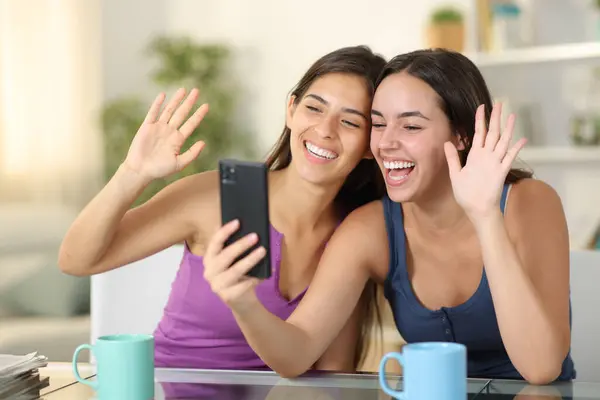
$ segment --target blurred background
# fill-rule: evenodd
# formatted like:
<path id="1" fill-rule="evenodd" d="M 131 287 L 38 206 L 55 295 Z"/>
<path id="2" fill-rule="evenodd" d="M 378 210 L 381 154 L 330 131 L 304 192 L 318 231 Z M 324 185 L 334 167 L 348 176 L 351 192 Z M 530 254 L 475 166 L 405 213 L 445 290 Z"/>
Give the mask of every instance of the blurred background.
<path id="1" fill-rule="evenodd" d="M 207 150 L 183 174 L 214 168 L 218 158 L 233 156 L 260 160 L 281 133 L 287 94 L 313 60 L 338 47 L 365 44 L 386 57 L 424 47 L 448 47 L 465 53 L 481 68 L 495 98 L 518 116 L 517 134 L 530 139 L 520 161 L 553 186 L 561 196 L 567 214 L 572 249 L 600 249 L 600 0 L 530 0 L 508 1 L 476 0 L 437 1 L 391 0 L 316 0 L 292 1 L 270 0 L 0 0 L 0 353 L 20 354 L 38 350 L 53 361 L 69 361 L 75 346 L 90 339 L 90 279 L 63 276 L 55 263 L 62 236 L 81 208 L 99 190 L 120 163 L 152 99 L 161 89 L 171 93 L 179 86 L 200 87 L 203 101 L 211 102 L 210 115 L 195 134 L 208 142 Z M 169 180 L 154 183 L 139 201 L 143 201 L 181 174 Z"/>

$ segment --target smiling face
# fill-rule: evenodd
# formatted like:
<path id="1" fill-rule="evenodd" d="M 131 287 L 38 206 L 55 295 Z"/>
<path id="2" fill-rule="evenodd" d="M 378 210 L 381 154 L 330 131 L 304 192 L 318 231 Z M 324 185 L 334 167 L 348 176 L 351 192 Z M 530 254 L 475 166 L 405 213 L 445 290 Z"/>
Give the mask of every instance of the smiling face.
<path id="1" fill-rule="evenodd" d="M 290 142 L 292 157 L 292 165 L 303 179 L 316 184 L 322 184 L 343 181 L 365 155 L 368 149 L 369 138 L 371 97 L 364 78 L 354 75 L 342 73 L 330 73 L 319 78 L 311 85 L 301 99 L 291 98 L 288 107 L 286 123 L 291 131 Z"/>
<path id="2" fill-rule="evenodd" d="M 435 193 L 450 188 L 448 169 L 443 146 L 446 141 L 451 141 L 461 150 L 465 148 L 453 132 L 448 118 L 441 106 L 442 102 L 440 97 L 427 83 L 404 72 L 390 74 L 378 86 L 373 100 L 372 117 L 371 150 L 377 161 L 384 176 L 389 197 L 396 202 L 405 202 L 429 197 Z"/>

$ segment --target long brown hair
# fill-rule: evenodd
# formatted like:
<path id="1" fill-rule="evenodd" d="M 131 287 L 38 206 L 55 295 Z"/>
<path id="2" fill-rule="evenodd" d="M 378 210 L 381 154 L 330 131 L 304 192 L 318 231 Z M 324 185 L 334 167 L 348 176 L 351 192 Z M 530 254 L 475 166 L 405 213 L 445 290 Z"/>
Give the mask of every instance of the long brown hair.
<path id="1" fill-rule="evenodd" d="M 353 46 L 339 49 L 329 53 L 319 59 L 311 66 L 292 90 L 290 95 L 295 97 L 295 104 L 299 103 L 310 87 L 319 78 L 330 73 L 344 73 L 351 74 L 364 78 L 371 97 L 373 96 L 377 79 L 386 64 L 386 60 L 381 56 L 374 53 L 366 46 Z M 374 159 L 362 159 L 346 179 L 334 201 L 341 218 L 345 216 L 355 209 L 374 200 L 379 199 L 385 194 L 385 186 L 382 175 L 377 164 Z M 363 320 L 361 335 L 355 353 L 355 368 L 362 363 L 366 355 L 367 348 L 366 343 L 373 327 L 372 315 L 375 315 L 381 325 L 379 312 L 376 301 L 374 283 L 370 281 L 365 288 L 359 305 L 362 309 Z M 291 130 L 285 125 L 278 140 L 267 156 L 266 165 L 273 171 L 285 169 L 290 165 L 292 158 L 290 143 Z"/>
<path id="2" fill-rule="evenodd" d="M 478 105 L 485 104 L 486 125 L 489 125 L 491 113 L 493 107 L 492 98 L 484 78 L 479 70 L 471 60 L 462 54 L 444 49 L 425 49 L 402 54 L 395 57 L 387 64 L 378 80 L 377 85 L 386 77 L 392 74 L 404 72 L 425 82 L 437 93 L 441 100 L 441 107 L 449 120 L 453 131 L 458 134 L 465 145 L 465 149 L 459 152 L 461 163 L 464 167 L 471 147 L 474 134 L 475 116 Z M 532 172 L 524 169 L 512 168 L 505 179 L 505 183 L 514 183 L 522 179 L 533 177 Z"/>

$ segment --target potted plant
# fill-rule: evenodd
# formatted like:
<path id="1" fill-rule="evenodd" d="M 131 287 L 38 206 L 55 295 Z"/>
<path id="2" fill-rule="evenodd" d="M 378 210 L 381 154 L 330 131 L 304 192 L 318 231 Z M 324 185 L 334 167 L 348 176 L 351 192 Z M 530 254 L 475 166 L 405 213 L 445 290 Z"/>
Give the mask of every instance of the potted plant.
<path id="1" fill-rule="evenodd" d="M 465 33 L 464 20 L 463 13 L 455 7 L 449 6 L 444 6 L 436 9 L 431 16 L 427 28 L 427 46 L 431 48 L 443 48 L 460 52 L 464 51 Z"/>
<path id="2" fill-rule="evenodd" d="M 216 168 L 219 158 L 234 157 L 253 158 L 254 152 L 249 135 L 235 123 L 235 106 L 236 95 L 239 91 L 232 79 L 232 74 L 228 72 L 229 52 L 227 47 L 212 44 L 200 45 L 185 37 L 159 37 L 151 41 L 147 49 L 150 56 L 157 59 L 158 66 L 151 76 L 152 83 L 169 95 L 178 87 L 197 87 L 200 91 L 200 98 L 196 107 L 204 102 L 210 103 L 210 110 L 200 125 L 188 140 L 182 151 L 186 151 L 190 145 L 200 139 L 206 142 L 206 146 L 198 158 L 182 171 L 169 177 L 152 182 L 133 205 L 140 205 L 170 183 L 184 176 Z M 132 95 L 111 101 L 103 108 L 102 123 L 104 138 L 105 169 L 104 173 L 106 180 L 110 179 L 125 158 L 130 145 L 146 114 L 150 103 Z"/>

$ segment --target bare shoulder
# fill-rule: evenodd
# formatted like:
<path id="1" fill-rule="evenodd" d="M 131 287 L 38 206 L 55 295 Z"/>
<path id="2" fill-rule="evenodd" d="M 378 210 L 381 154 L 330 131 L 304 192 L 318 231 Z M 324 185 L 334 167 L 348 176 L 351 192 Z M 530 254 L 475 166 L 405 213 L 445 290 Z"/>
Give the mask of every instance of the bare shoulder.
<path id="1" fill-rule="evenodd" d="M 356 209 L 346 217 L 340 227 L 336 230 L 335 235 L 341 238 L 348 238 L 348 243 L 353 247 L 346 247 L 349 250 L 360 252 L 357 256 L 365 259 L 370 269 L 371 276 L 383 280 L 387 274 L 389 261 L 389 248 L 384 216 L 383 204 L 381 200 L 376 200 Z"/>
<path id="2" fill-rule="evenodd" d="M 540 180 L 531 178 L 522 180 L 512 185 L 507 202 L 506 211 L 506 225 L 510 236 L 520 242 L 528 242 L 531 235 L 546 237 L 549 235 L 561 237 L 560 241 L 568 241 L 568 235 L 565 215 L 561 199 L 556 190 L 546 183 Z"/>
<path id="3" fill-rule="evenodd" d="M 562 202 L 558 194 L 554 188 L 546 183 L 538 179 L 528 178 L 520 181 L 512 185 L 507 202 L 506 214 L 508 219 L 512 220 L 521 218 L 531 213 L 544 214 L 557 214 L 555 213 L 563 214 L 563 209 Z"/>
<path id="4" fill-rule="evenodd" d="M 383 202 L 380 200 L 376 200 L 362 206 L 351 212 L 345 219 L 342 225 L 346 224 L 356 229 L 375 230 L 378 224 L 381 227 L 385 228 L 385 223 L 383 215 Z"/>
<path id="5" fill-rule="evenodd" d="M 528 179 L 523 179 L 512 185 L 511 194 L 512 201 L 519 203 L 527 203 L 531 200 L 538 199 L 542 199 L 554 201 L 561 201 L 555 189 L 544 181 L 532 178 L 526 178 Z"/>

